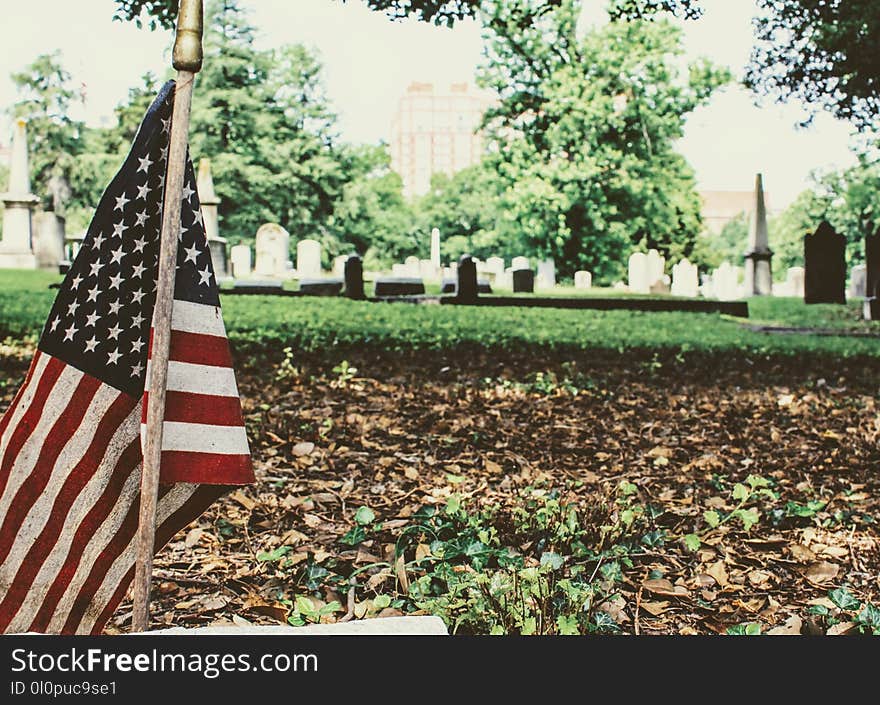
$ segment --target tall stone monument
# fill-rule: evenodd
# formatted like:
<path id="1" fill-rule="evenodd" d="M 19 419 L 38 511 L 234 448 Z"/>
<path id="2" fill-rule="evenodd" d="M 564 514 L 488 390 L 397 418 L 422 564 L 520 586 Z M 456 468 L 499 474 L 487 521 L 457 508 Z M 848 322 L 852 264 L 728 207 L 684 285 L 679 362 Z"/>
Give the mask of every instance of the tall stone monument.
<path id="1" fill-rule="evenodd" d="M 430 257 L 431 264 L 435 271 L 439 273 L 441 266 L 440 234 L 440 230 L 436 227 L 431 230 Z"/>
<path id="2" fill-rule="evenodd" d="M 826 303 L 845 304 L 845 289 L 847 269 L 845 258 L 845 236 L 839 233 L 826 221 L 822 221 L 814 233 L 805 235 L 804 241 L 805 287 L 804 299 L 806 304 Z"/>
<path id="3" fill-rule="evenodd" d="M 32 212 L 39 200 L 30 190 L 29 170 L 27 144 L 26 121 L 19 118 L 15 123 L 12 144 L 8 190 L 0 198 L 4 204 L 2 240 L 0 240 L 0 268 L 33 269 L 37 268 L 37 261 L 33 251 L 32 228 Z"/>
<path id="4" fill-rule="evenodd" d="M 227 252 L 227 240 L 219 236 L 219 222 L 218 207 L 221 201 L 216 194 L 213 181 L 210 159 L 202 158 L 199 163 L 197 179 L 197 187 L 206 235 L 210 251 L 215 276 L 220 278 L 229 276 Z"/>
<path id="5" fill-rule="evenodd" d="M 755 201 L 750 224 L 749 237 L 749 248 L 745 255 L 745 292 L 747 296 L 763 296 L 772 294 L 772 270 L 771 266 L 772 252 L 769 247 L 769 239 L 762 176 L 759 172 L 756 176 L 754 197 Z"/>

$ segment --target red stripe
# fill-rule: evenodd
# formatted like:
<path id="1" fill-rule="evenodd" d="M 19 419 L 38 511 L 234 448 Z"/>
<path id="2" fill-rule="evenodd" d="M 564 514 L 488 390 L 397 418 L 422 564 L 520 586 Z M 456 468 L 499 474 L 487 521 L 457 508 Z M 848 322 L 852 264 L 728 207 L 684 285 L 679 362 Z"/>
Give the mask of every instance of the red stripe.
<path id="1" fill-rule="evenodd" d="M 19 420 L 8 443 L 0 465 L 0 497 L 4 493 L 11 471 L 12 466 L 17 458 L 22 447 L 32 433 L 38 423 L 49 395 L 62 371 L 66 368 L 67 364 L 51 356 L 37 383 L 35 394 L 28 409 Z"/>
<path id="2" fill-rule="evenodd" d="M 244 485 L 255 481 L 250 455 L 231 455 L 184 451 L 175 451 L 163 450 L 160 475 L 162 483 L 184 482 L 217 485 Z"/>
<path id="3" fill-rule="evenodd" d="M 121 525 L 111 540 L 98 556 L 87 578 L 81 587 L 72 605 L 71 610 L 61 631 L 62 634 L 75 634 L 84 615 L 90 609 L 98 609 L 93 603 L 95 595 L 113 564 L 129 544 L 134 536 L 138 527 L 140 494 L 138 493 L 128 508 L 126 515 Z M 160 487 L 159 494 L 159 500 L 169 491 L 170 487 Z M 122 506 L 118 506 L 113 509 L 121 512 L 127 509 Z"/>
<path id="4" fill-rule="evenodd" d="M 172 330 L 170 349 L 170 360 L 187 363 L 221 367 L 233 367 L 231 355 L 227 338 L 225 337 L 194 333 L 184 331 Z M 152 340 L 153 332 L 151 328 L 150 339 L 150 352 L 152 349 Z"/>
<path id="5" fill-rule="evenodd" d="M 79 428 L 91 403 L 102 383 L 97 379 L 85 374 L 79 381 L 63 412 L 59 416 L 46 436 L 35 464 L 26 479 L 21 483 L 8 508 L 0 530 L 0 565 L 5 560 L 26 517 L 45 489 L 61 452 Z"/>
<path id="6" fill-rule="evenodd" d="M 94 506 L 83 519 L 76 531 L 71 543 L 72 548 L 67 557 L 64 564 L 56 576 L 41 606 L 30 627 L 31 631 L 44 632 L 48 627 L 57 606 L 75 575 L 82 555 L 82 551 L 102 524 L 116 507 L 125 482 L 141 461 L 141 449 L 139 437 L 132 440 L 120 456 L 107 485 Z"/>
<path id="7" fill-rule="evenodd" d="M 244 425 L 239 398 L 200 394 L 170 390 L 167 390 L 164 421 L 206 424 L 210 425 L 243 427 Z M 146 408 L 148 394 L 144 394 L 144 405 Z"/>
<path id="8" fill-rule="evenodd" d="M 175 512 L 166 519 L 157 529 L 155 541 L 155 550 L 156 554 L 179 531 L 196 519 L 217 499 L 230 488 L 221 486 L 203 486 L 196 489 L 192 496 Z M 134 577 L 135 569 L 133 565 L 128 571 L 97 619 L 90 633 L 96 635 L 100 634 L 108 621 L 124 597 Z"/>
<path id="9" fill-rule="evenodd" d="M 0 437 L 1 439 L 13 415 L 15 409 L 23 396 L 25 391 L 33 376 L 42 353 L 38 349 L 28 370 L 26 377 L 24 381 L 18 390 L 12 402 L 5 413 L 0 419 Z"/>
<path id="10" fill-rule="evenodd" d="M 29 550 L 27 560 L 21 565 L 7 593 L 0 604 L 0 633 L 6 629 L 26 596 L 43 564 L 55 547 L 65 525 L 70 509 L 86 485 L 94 476 L 107 450 L 107 446 L 120 426 L 129 415 L 138 401 L 120 392 L 98 424 L 95 435 L 85 453 L 64 481 L 43 529 Z M 71 550 L 79 552 L 82 548 L 72 544 Z"/>

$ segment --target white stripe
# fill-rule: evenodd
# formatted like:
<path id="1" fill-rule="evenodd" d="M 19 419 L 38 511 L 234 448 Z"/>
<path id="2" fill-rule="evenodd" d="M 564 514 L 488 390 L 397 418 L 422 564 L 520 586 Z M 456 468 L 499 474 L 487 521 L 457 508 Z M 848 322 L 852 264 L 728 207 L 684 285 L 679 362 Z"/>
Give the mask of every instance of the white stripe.
<path id="1" fill-rule="evenodd" d="M 100 462 L 91 478 L 70 508 L 63 528 L 28 592 L 18 613 L 9 626 L 8 632 L 19 632 L 27 630 L 43 603 L 50 587 L 58 573 L 69 557 L 82 558 L 83 547 L 72 548 L 73 538 L 87 514 L 95 505 L 104 491 L 109 481 L 122 453 L 136 436 L 140 421 L 141 412 L 140 405 L 137 405 L 114 433 Z M 89 544 L 101 538 L 97 533 L 89 538 Z M 7 580 L 0 570 L 0 582 Z M 14 573 L 8 578 L 11 583 Z"/>
<path id="2" fill-rule="evenodd" d="M 173 305 L 171 326 L 173 330 L 223 337 L 227 337 L 220 307 L 216 306 L 194 303 L 175 299 Z"/>
<path id="3" fill-rule="evenodd" d="M 89 609 L 84 615 L 77 630 L 77 634 L 86 634 L 90 633 L 98 617 L 113 595 L 125 575 L 135 562 L 136 535 L 118 557 L 110 568 L 101 585 L 95 593 Z M 192 496 L 199 486 L 198 484 L 178 483 L 158 502 L 156 524 L 158 528 Z"/>
<path id="4" fill-rule="evenodd" d="M 68 365 L 64 367 L 51 390 L 37 424 L 14 460 L 7 483 L 0 501 L 0 517 L 5 517 L 15 495 L 22 484 L 27 481 L 34 469 L 49 431 L 66 408 L 80 380 L 84 376 L 82 372 Z"/>
<path id="5" fill-rule="evenodd" d="M 50 516 L 53 505 L 63 485 L 92 442 L 98 427 L 97 420 L 101 418 L 115 399 L 120 395 L 119 391 L 108 385 L 101 385 L 92 399 L 79 425 L 70 435 L 58 456 L 45 487 L 26 515 L 18 531 L 12 547 L 0 571 L 2 576 L 2 568 L 10 569 L 13 576 L 19 565 L 24 561 L 35 540 L 44 527 Z"/>
<path id="6" fill-rule="evenodd" d="M 210 395 L 232 397 L 239 397 L 233 368 L 219 367 L 174 361 L 169 361 L 167 383 L 166 389 L 168 390 Z M 148 361 L 147 372 L 147 379 L 150 379 L 152 368 Z"/>
<path id="7" fill-rule="evenodd" d="M 162 450 L 177 451 L 186 451 L 234 455 L 249 454 L 245 428 L 240 426 L 222 426 L 205 424 L 165 421 L 163 429 Z"/>
<path id="8" fill-rule="evenodd" d="M 15 409 L 9 409 L 6 413 L 13 414 L 1 439 L 0 437 L 0 460 L 1 462 L 6 448 L 20 420 L 26 412 L 34 398 L 40 379 L 48 363 L 50 357 L 44 353 L 40 353 L 39 357 L 29 383 L 27 384 L 21 397 Z"/>
<path id="9" fill-rule="evenodd" d="M 94 565 L 100 553 L 110 542 L 125 518 L 128 510 L 139 492 L 142 464 L 138 463 L 125 481 L 122 491 L 114 507 L 104 521 L 98 528 L 83 551 L 77 569 L 64 594 L 58 603 L 48 628 L 48 633 L 60 633 L 72 608 L 73 603 Z"/>

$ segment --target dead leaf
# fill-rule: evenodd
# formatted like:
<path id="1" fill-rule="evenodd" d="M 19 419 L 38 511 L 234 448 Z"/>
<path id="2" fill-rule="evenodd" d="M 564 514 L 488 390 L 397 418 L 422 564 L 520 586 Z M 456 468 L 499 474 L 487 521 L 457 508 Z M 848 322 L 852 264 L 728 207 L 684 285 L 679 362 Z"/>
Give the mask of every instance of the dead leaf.
<path id="1" fill-rule="evenodd" d="M 293 446 L 292 450 L 293 454 L 297 457 L 308 456 L 313 452 L 315 448 L 315 444 L 311 442 L 300 442 Z"/>
<path id="2" fill-rule="evenodd" d="M 782 625 L 770 629 L 767 633 L 769 635 L 800 635 L 803 624 L 801 618 L 797 615 L 793 615 Z"/>
<path id="3" fill-rule="evenodd" d="M 642 602 L 640 607 L 653 616 L 658 616 L 666 611 L 670 604 L 670 601 L 659 601 L 655 602 Z"/>
<path id="4" fill-rule="evenodd" d="M 713 563 L 706 568 L 706 573 L 712 577 L 720 587 L 724 587 L 729 584 L 729 580 L 727 570 L 723 560 L 720 560 Z"/>
<path id="5" fill-rule="evenodd" d="M 409 589 L 409 580 L 406 572 L 405 561 L 405 557 L 402 553 L 395 562 L 395 573 L 400 584 L 401 592 L 405 594 Z"/>
<path id="6" fill-rule="evenodd" d="M 841 622 L 832 626 L 827 630 L 826 635 L 833 636 L 846 635 L 856 630 L 857 626 L 855 623 L 847 621 L 845 622 Z"/>
<path id="7" fill-rule="evenodd" d="M 839 565 L 825 561 L 819 561 L 810 564 L 804 572 L 804 576 L 809 582 L 819 585 L 832 581 L 839 574 Z"/>
<path id="8" fill-rule="evenodd" d="M 493 474 L 499 474 L 503 472 L 503 469 L 501 465 L 487 458 L 483 460 L 486 471 Z"/>

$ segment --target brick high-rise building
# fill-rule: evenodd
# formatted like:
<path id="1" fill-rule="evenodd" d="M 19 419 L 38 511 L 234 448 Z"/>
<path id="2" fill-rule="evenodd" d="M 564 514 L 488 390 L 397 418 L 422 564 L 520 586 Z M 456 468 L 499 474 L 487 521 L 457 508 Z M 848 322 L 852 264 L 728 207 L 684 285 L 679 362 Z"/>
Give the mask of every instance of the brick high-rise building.
<path id="1" fill-rule="evenodd" d="M 492 104 L 487 94 L 472 89 L 465 83 L 451 85 L 447 91 L 437 91 L 432 83 L 412 83 L 400 100 L 398 111 L 392 122 L 391 153 L 392 167 L 403 179 L 405 197 L 411 197 L 428 193 L 431 177 L 435 172 L 450 175 L 479 161 L 483 152 L 483 139 L 478 129 L 485 110 Z"/>

